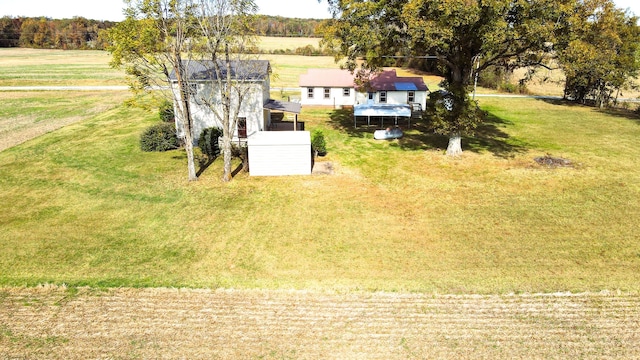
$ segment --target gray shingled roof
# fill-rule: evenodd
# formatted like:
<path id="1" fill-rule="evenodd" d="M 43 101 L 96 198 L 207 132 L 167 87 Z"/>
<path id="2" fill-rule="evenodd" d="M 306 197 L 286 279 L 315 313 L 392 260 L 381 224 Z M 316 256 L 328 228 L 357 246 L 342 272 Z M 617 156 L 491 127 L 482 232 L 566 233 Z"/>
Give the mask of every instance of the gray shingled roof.
<path id="1" fill-rule="evenodd" d="M 269 77 L 270 71 L 270 63 L 266 60 L 239 60 L 231 61 L 231 77 L 235 80 L 263 80 Z M 202 61 L 190 60 L 186 60 L 182 62 L 186 68 L 187 77 L 189 81 L 200 81 L 213 80 L 217 79 L 213 61 L 208 60 Z M 221 72 L 221 77 L 225 78 L 227 69 L 226 64 L 222 61 L 218 61 Z M 171 81 L 176 81 L 175 68 L 170 75 Z"/>

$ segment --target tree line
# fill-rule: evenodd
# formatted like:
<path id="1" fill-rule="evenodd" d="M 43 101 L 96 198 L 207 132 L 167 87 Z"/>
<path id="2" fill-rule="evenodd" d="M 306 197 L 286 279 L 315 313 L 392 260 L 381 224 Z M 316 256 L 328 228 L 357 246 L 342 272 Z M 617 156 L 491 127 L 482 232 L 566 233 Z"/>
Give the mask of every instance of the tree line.
<path id="1" fill-rule="evenodd" d="M 0 48 L 14 47 L 58 49 L 72 50 L 79 49 L 92 49 L 101 50 L 106 49 L 108 45 L 101 32 L 115 26 L 118 22 L 93 20 L 80 17 L 75 17 L 71 19 L 60 19 L 19 17 L 15 18 L 5 16 L 0 19 Z M 252 27 L 256 35 L 261 36 L 308 37 L 317 37 L 316 29 L 325 20 L 289 18 L 275 16 L 257 15 L 252 18 Z"/>
<path id="2" fill-rule="evenodd" d="M 92 20 L 81 17 L 75 17 L 71 19 L 28 18 L 20 17 L 16 18 L 4 17 L 0 19 L 0 47 L 50 48 L 70 50 L 79 49 L 97 49 L 101 50 L 107 48 L 107 42 L 99 35 L 102 31 L 114 26 L 117 22 Z"/>

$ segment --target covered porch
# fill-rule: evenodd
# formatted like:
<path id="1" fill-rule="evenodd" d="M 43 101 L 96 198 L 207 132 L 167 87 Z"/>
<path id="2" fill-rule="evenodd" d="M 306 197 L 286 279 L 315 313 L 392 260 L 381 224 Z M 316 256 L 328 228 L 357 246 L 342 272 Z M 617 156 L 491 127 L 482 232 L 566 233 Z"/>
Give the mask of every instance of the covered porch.
<path id="1" fill-rule="evenodd" d="M 298 116 L 301 111 L 301 103 L 287 102 L 270 99 L 264 106 L 264 109 L 269 110 L 270 115 L 269 124 L 267 128 L 270 131 L 305 131 L 304 122 L 298 121 Z"/>
<path id="2" fill-rule="evenodd" d="M 411 128 L 412 109 L 410 105 L 404 104 L 378 104 L 359 104 L 354 106 L 354 127 L 357 127 L 359 123 L 363 125 L 371 126 L 372 122 L 382 128 L 393 125 L 398 126 L 400 122 L 404 122 Z"/>

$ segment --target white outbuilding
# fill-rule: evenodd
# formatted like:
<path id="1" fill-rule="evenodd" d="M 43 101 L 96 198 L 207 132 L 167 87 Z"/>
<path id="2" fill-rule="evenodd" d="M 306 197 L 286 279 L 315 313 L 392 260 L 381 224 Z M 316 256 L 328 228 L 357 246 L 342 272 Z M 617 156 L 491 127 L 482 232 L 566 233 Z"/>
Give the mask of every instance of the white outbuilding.
<path id="1" fill-rule="evenodd" d="M 251 176 L 272 176 L 295 175 L 310 175 L 312 170 L 312 162 L 311 139 L 310 132 L 306 131 L 271 131 L 269 132 L 258 132 L 248 137 L 247 141 L 249 162 L 249 172 Z"/>

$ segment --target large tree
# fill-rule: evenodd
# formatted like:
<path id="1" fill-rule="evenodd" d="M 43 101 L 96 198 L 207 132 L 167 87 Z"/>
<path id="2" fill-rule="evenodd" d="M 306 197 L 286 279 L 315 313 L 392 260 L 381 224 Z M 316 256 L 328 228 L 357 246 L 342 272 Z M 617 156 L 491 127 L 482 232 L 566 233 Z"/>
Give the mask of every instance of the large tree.
<path id="1" fill-rule="evenodd" d="M 565 33 L 563 37 L 564 44 L 558 50 L 558 57 L 559 63 L 566 76 L 565 97 L 571 100 L 582 102 L 593 99 L 597 105 L 601 107 L 605 105 L 621 90 L 628 86 L 632 80 L 637 77 L 640 66 L 638 59 L 640 48 L 640 28 L 637 23 L 638 17 L 628 15 L 625 11 L 616 8 L 612 0 L 584 0 L 576 4 L 576 9 L 572 17 L 567 20 L 572 30 Z"/>
<path id="2" fill-rule="evenodd" d="M 570 5 L 576 0 L 329 0 L 335 18 L 326 28 L 324 43 L 336 50 L 340 57 L 345 56 L 348 68 L 354 71 L 358 66 L 371 71 L 388 64 L 389 57 L 421 57 L 437 61 L 446 79 L 446 89 L 451 99 L 449 111 L 436 112 L 441 115 L 434 123 L 440 125 L 434 130 L 449 135 L 450 142 L 446 154 L 455 155 L 462 153 L 460 141 L 461 135 L 472 131 L 481 120 L 480 113 L 468 97 L 474 73 L 482 71 L 488 67 L 509 64 L 531 65 L 543 61 L 541 55 L 550 49 L 557 33 L 561 31 L 568 12 L 574 8 Z"/>

